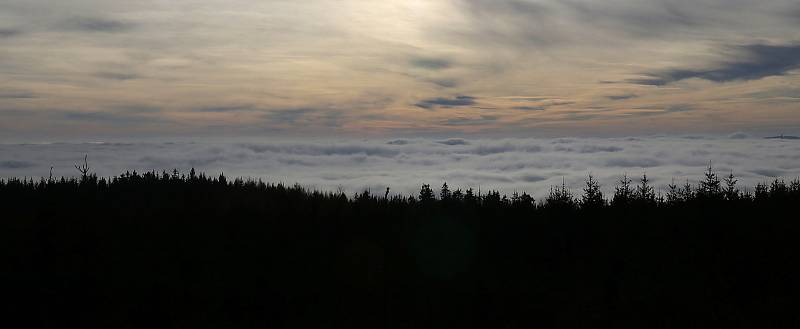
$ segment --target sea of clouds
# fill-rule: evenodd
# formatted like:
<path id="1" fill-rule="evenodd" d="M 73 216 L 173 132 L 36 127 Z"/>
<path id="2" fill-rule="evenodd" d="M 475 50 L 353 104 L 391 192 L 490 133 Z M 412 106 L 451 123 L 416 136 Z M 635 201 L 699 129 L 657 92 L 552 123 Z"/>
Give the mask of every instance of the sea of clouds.
<path id="1" fill-rule="evenodd" d="M 126 171 L 177 170 L 186 173 L 191 167 L 213 176 L 222 173 L 229 177 L 247 177 L 291 184 L 297 183 L 310 188 L 331 191 L 343 190 L 350 194 L 367 189 L 382 195 L 388 185 L 393 193 L 414 194 L 424 182 L 436 187 L 446 182 L 453 188 L 496 189 L 506 193 L 525 191 L 540 199 L 546 195 L 551 186 L 565 183 L 578 194 L 589 172 L 598 179 L 606 192 L 610 192 L 625 172 L 636 181 L 645 172 L 657 187 L 663 188 L 672 181 L 696 184 L 710 163 L 721 176 L 733 172 L 745 188 L 776 178 L 792 179 L 800 176 L 800 141 L 754 138 L 739 133 L 726 137 L 571 138 L 547 139 L 455 139 L 314 140 L 239 142 L 177 142 L 0 144 L 0 177 L 47 177 L 51 166 L 56 177 L 78 175 L 74 167 L 87 155 L 93 171 L 102 176 L 114 176 Z"/>

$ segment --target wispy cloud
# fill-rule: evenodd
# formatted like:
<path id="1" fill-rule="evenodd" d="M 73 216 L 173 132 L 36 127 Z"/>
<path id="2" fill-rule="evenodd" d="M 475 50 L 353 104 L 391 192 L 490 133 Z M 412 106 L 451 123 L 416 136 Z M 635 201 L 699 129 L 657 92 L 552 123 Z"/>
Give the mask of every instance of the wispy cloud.
<path id="1" fill-rule="evenodd" d="M 469 142 L 463 139 L 457 138 L 454 138 L 445 140 L 437 141 L 436 142 L 436 143 L 453 146 L 454 145 L 467 145 L 470 143 Z"/>
<path id="2" fill-rule="evenodd" d="M 543 111 L 547 109 L 547 107 L 545 106 L 516 106 L 512 108 L 516 110 L 527 111 Z"/>
<path id="3" fill-rule="evenodd" d="M 6 169 L 10 170 L 25 169 L 30 168 L 35 166 L 35 164 L 26 161 L 8 160 L 6 161 L 0 161 L 0 169 Z"/>
<path id="4" fill-rule="evenodd" d="M 499 116 L 491 115 L 483 115 L 477 118 L 465 117 L 460 117 L 448 119 L 441 124 L 449 126 L 473 126 L 484 125 L 493 123 L 499 119 Z"/>
<path id="5" fill-rule="evenodd" d="M 614 95 L 608 96 L 606 97 L 610 100 L 617 101 L 624 100 L 633 99 L 638 97 L 638 95 L 632 94 L 622 94 L 620 95 Z"/>
<path id="6" fill-rule="evenodd" d="M 419 57 L 411 60 L 411 64 L 416 67 L 431 70 L 440 70 L 449 68 L 453 64 L 449 60 L 441 58 L 423 58 Z"/>
<path id="7" fill-rule="evenodd" d="M 124 21 L 106 18 L 90 17 L 73 17 L 62 22 L 58 25 L 62 29 L 70 31 L 92 32 L 111 33 L 116 33 L 129 31 L 133 29 L 136 25 L 132 23 Z"/>
<path id="8" fill-rule="evenodd" d="M 647 78 L 627 80 L 632 83 L 646 85 L 661 86 L 678 81 L 695 78 L 718 82 L 757 80 L 767 77 L 784 75 L 793 70 L 800 68 L 800 45 L 793 45 L 777 46 L 756 44 L 751 45 L 735 47 L 741 54 L 739 59 L 724 62 L 713 68 L 703 69 L 673 69 L 647 74 Z"/>
<path id="9" fill-rule="evenodd" d="M 22 34 L 22 30 L 16 29 L 4 28 L 0 28 L 0 39 L 3 38 L 9 38 L 17 36 Z"/>
<path id="10" fill-rule="evenodd" d="M 432 83 L 441 87 L 448 88 L 453 88 L 458 86 L 460 82 L 456 79 L 450 79 L 446 78 L 444 79 L 429 79 L 428 81 Z"/>
<path id="11" fill-rule="evenodd" d="M 457 96 L 453 98 L 442 98 L 442 97 L 423 100 L 415 104 L 416 106 L 427 109 L 431 109 L 437 107 L 442 107 L 446 108 L 451 107 L 458 107 L 475 105 L 476 103 L 475 98 L 470 96 Z"/>
<path id="12" fill-rule="evenodd" d="M 33 93 L 24 91 L 1 91 L 0 89 L 0 99 L 28 99 L 37 98 L 37 95 Z"/>
<path id="13" fill-rule="evenodd" d="M 251 111 L 257 110 L 253 106 L 249 105 L 226 105 L 222 106 L 212 106 L 195 108 L 190 111 L 197 112 L 220 113 L 234 112 Z"/>
<path id="14" fill-rule="evenodd" d="M 309 108 L 300 108 L 296 109 L 290 109 L 274 110 L 269 112 L 264 115 L 270 121 L 274 123 L 283 124 L 293 124 L 302 118 L 309 114 L 319 112 L 319 109 Z M 334 117 L 328 117 L 329 120 L 326 122 L 334 122 L 336 118 Z"/>
<path id="15" fill-rule="evenodd" d="M 691 111 L 695 109 L 694 106 L 687 104 L 674 104 L 676 105 L 671 105 L 666 107 L 664 111 L 669 113 L 680 112 L 686 112 Z"/>
<path id="16" fill-rule="evenodd" d="M 112 72 L 100 72 L 95 74 L 95 76 L 105 79 L 123 81 L 138 79 L 141 77 L 136 74 L 132 73 Z"/>
<path id="17" fill-rule="evenodd" d="M 62 117 L 66 120 L 117 125 L 120 126 L 130 126 L 148 123 L 156 123 L 168 120 L 154 117 L 127 113 L 103 112 L 89 112 L 67 111 L 62 113 Z"/>

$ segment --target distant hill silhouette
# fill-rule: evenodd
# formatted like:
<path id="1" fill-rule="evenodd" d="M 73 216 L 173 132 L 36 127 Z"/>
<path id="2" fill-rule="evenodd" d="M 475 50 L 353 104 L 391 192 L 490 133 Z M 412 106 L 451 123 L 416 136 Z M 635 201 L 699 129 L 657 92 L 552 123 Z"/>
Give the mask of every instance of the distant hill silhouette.
<path id="1" fill-rule="evenodd" d="M 350 196 L 252 180 L 211 177 L 196 172 L 126 173 L 116 177 L 99 178 L 83 163 L 80 178 L 0 179 L 0 236 L 4 322 L 36 328 L 672 328 L 796 328 L 800 245 L 799 180 L 764 183 L 742 192 L 732 174 L 721 178 L 710 168 L 698 184 L 670 184 L 667 191 L 655 192 L 646 176 L 636 180 L 624 177 L 609 201 L 591 176 L 579 197 L 565 186 L 554 187 L 541 205 L 526 193 L 503 194 L 424 186 L 416 196 L 362 193 Z"/>

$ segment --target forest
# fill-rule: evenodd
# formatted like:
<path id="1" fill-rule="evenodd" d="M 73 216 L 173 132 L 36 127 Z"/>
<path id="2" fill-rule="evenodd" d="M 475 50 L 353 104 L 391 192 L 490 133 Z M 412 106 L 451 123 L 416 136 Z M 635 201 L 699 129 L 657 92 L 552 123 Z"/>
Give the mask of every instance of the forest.
<path id="1" fill-rule="evenodd" d="M 625 328 L 775 328 L 800 326 L 800 314 L 795 307 L 799 289 L 800 181 L 778 179 L 742 190 L 733 174 L 719 176 L 710 166 L 701 181 L 670 184 L 665 193 L 656 193 L 647 176 L 632 179 L 624 175 L 609 196 L 591 175 L 577 193 L 564 185 L 554 187 L 540 201 L 525 193 L 480 192 L 422 185 L 418 194 L 406 196 L 366 191 L 355 195 L 309 190 L 302 187 L 191 172 L 127 172 L 115 177 L 96 177 L 85 163 L 75 178 L 0 179 L 0 232 L 4 311 L 30 328 Z"/>

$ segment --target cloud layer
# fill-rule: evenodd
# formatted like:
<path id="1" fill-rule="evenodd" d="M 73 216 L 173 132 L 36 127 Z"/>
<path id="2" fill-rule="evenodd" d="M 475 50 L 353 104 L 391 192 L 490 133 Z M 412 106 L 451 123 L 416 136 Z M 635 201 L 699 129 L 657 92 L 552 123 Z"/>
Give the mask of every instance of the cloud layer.
<path id="1" fill-rule="evenodd" d="M 442 139 L 356 140 L 315 140 L 270 142 L 176 143 L 0 144 L 0 177 L 39 177 L 48 175 L 50 166 L 54 166 L 54 175 L 72 176 L 78 174 L 72 166 L 88 154 L 91 167 L 102 176 L 116 175 L 126 170 L 171 170 L 176 168 L 184 172 L 193 167 L 212 175 L 223 172 L 227 175 L 261 178 L 272 182 L 297 183 L 314 188 L 333 191 L 343 189 L 351 193 L 366 189 L 382 192 L 388 185 L 396 193 L 416 193 L 422 183 L 438 185 L 446 181 L 450 186 L 462 188 L 499 189 L 505 192 L 527 191 L 539 198 L 545 196 L 550 186 L 561 184 L 562 179 L 578 193 L 586 176 L 591 173 L 598 178 L 606 192 L 611 192 L 616 181 L 625 173 L 635 179 L 645 172 L 656 186 L 663 187 L 672 181 L 697 183 L 710 161 L 720 174 L 728 174 L 732 169 L 746 188 L 777 177 L 789 178 L 800 177 L 800 143 L 789 140 L 767 140 L 737 134 L 729 138 L 669 137 L 603 139 L 591 138 L 548 139 Z"/>

